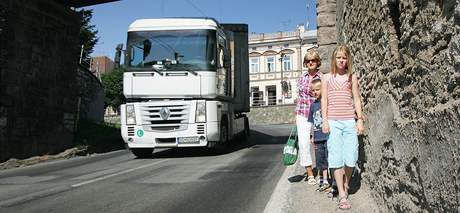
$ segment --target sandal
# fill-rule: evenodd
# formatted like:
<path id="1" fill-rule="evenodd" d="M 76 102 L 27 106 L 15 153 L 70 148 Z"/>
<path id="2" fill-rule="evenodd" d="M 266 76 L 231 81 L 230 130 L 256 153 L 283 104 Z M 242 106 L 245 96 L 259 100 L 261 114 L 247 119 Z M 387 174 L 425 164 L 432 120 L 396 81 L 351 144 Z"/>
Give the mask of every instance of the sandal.
<path id="1" fill-rule="evenodd" d="M 315 176 L 309 176 L 307 179 L 307 183 L 310 185 L 314 185 L 318 183 L 316 181 L 314 177 Z"/>
<path id="2" fill-rule="evenodd" d="M 344 197 L 339 198 L 338 203 L 339 201 L 338 206 L 338 208 L 341 210 L 347 210 L 351 209 L 352 206 L 351 205 L 347 199 L 347 196 L 342 196 Z"/>

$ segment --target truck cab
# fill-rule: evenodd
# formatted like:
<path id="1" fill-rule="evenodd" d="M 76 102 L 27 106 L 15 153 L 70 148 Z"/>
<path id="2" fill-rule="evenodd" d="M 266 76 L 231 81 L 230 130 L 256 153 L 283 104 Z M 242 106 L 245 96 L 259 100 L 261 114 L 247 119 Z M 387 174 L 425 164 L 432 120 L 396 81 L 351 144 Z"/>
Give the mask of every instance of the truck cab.
<path id="1" fill-rule="evenodd" d="M 121 105 L 121 134 L 127 145 L 136 156 L 143 157 L 150 155 L 155 147 L 218 147 L 225 146 L 237 134 L 249 134 L 249 123 L 245 113 L 249 111 L 249 87 L 247 25 L 243 24 L 219 24 L 216 20 L 209 18 L 169 18 L 165 19 L 143 19 L 134 21 L 129 27 L 125 61 L 126 72 L 123 77 L 123 92 L 127 100 L 126 104 Z"/>

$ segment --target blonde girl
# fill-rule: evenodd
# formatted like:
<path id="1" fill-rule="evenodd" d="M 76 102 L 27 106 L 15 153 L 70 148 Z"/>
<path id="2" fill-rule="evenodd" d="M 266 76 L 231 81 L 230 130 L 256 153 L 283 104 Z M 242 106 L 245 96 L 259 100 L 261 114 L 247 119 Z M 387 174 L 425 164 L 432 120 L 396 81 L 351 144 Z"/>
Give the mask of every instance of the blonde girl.
<path id="1" fill-rule="evenodd" d="M 352 57 L 349 49 L 346 45 L 341 45 L 334 50 L 331 60 L 331 72 L 323 76 L 323 82 L 321 90 L 322 94 L 321 103 L 323 119 L 323 133 L 329 133 L 329 138 L 327 142 L 328 154 L 328 167 L 334 170 L 333 174 L 336 181 L 339 194 L 339 200 L 338 208 L 345 210 L 352 208 L 348 200 L 348 191 L 351 175 L 357 161 L 358 155 L 358 140 L 357 135 L 363 133 L 364 129 L 361 100 L 357 76 L 352 74 Z"/>

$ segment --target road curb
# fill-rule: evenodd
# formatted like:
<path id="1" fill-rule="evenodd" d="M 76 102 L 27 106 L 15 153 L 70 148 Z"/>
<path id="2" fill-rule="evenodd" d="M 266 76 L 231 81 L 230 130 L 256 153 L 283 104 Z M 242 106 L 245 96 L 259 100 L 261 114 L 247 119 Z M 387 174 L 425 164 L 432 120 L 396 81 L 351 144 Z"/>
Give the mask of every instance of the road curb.
<path id="1" fill-rule="evenodd" d="M 291 205 L 292 200 L 290 196 L 290 192 L 293 185 L 289 182 L 288 178 L 297 174 L 298 170 L 297 167 L 298 167 L 297 163 L 291 166 L 287 166 L 276 186 L 263 212 L 266 213 L 278 213 L 297 212 L 291 207 L 294 205 Z"/>

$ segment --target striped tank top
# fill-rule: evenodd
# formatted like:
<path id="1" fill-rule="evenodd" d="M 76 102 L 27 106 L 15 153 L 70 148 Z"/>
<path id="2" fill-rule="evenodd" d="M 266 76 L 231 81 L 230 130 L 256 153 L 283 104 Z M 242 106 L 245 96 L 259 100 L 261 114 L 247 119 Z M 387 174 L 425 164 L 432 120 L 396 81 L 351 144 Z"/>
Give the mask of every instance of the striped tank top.
<path id="1" fill-rule="evenodd" d="M 327 115 L 328 119 L 339 120 L 347 120 L 355 118 L 355 111 L 353 103 L 352 94 L 352 88 L 351 90 L 352 80 L 351 75 L 342 75 L 344 76 L 336 75 L 331 74 L 327 82 L 328 102 L 328 108 Z"/>

